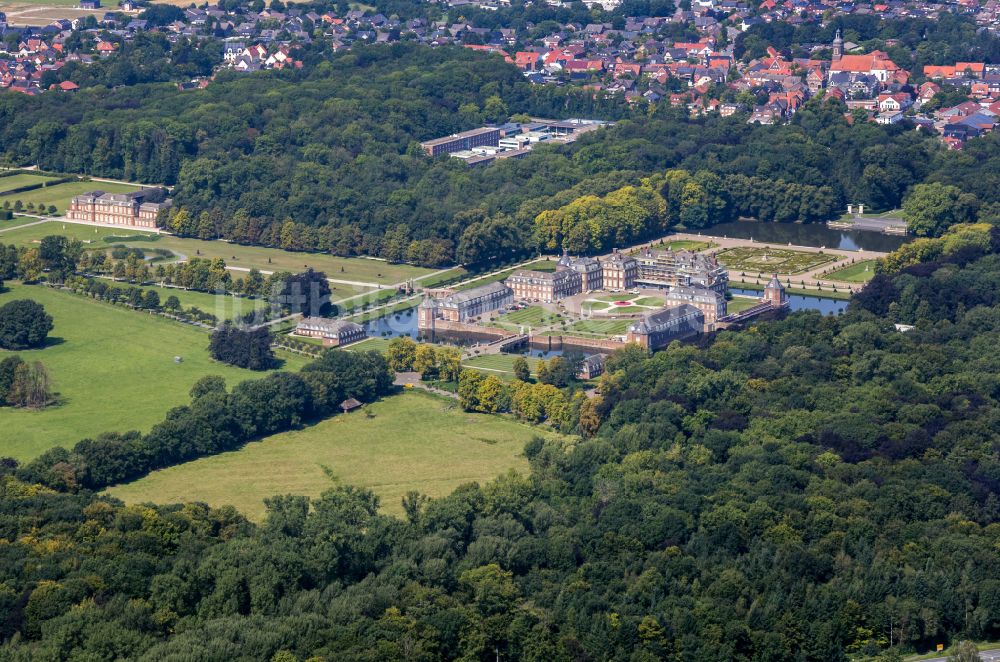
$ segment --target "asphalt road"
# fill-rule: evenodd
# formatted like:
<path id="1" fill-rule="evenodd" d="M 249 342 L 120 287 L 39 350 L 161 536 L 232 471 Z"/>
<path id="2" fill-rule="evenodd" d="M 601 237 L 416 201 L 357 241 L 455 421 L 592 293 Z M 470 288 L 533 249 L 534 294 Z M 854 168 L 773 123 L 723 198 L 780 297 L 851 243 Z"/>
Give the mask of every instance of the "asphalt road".
<path id="1" fill-rule="evenodd" d="M 1000 649 L 992 649 L 994 650 L 982 651 L 980 653 L 980 659 L 984 662 L 1000 662 Z M 923 662 L 947 662 L 947 656 L 943 657 L 938 657 L 921 661 Z"/>

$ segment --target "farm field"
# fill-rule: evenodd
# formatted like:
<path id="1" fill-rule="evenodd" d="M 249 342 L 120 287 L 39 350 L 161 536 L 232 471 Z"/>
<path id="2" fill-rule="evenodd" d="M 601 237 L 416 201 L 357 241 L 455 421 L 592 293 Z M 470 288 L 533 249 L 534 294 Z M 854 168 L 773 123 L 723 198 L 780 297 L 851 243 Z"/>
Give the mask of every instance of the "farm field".
<path id="1" fill-rule="evenodd" d="M 764 273 L 796 274 L 812 270 L 822 265 L 842 259 L 842 255 L 836 254 L 802 251 L 790 249 L 767 247 L 754 247 L 744 246 L 726 249 L 718 254 L 719 261 L 731 270 Z"/>
<path id="2" fill-rule="evenodd" d="M 514 361 L 520 356 L 515 354 L 506 354 L 500 353 L 481 356 L 463 361 L 462 366 L 469 368 L 473 368 L 491 373 L 502 373 L 513 378 L 513 367 Z M 532 375 L 534 375 L 539 359 L 535 357 L 526 356 L 525 358 L 529 366 Z"/>
<path id="3" fill-rule="evenodd" d="M 261 375 L 212 361 L 208 352 L 208 333 L 203 330 L 151 315 L 40 286 L 8 285 L 8 290 L 0 294 L 0 306 L 15 299 L 32 299 L 42 304 L 55 321 L 49 345 L 41 349 L 17 352 L 24 360 L 39 360 L 46 366 L 62 404 L 38 411 L 3 409 L 3 454 L 25 462 L 56 445 L 70 446 L 85 437 L 107 431 L 146 430 L 161 420 L 170 408 L 187 403 L 190 386 L 202 376 L 213 374 L 224 376 L 229 385 Z M 286 369 L 297 370 L 307 359 L 282 352 Z M 174 356 L 182 356 L 182 363 L 174 363 Z"/>
<path id="4" fill-rule="evenodd" d="M 29 202 L 37 206 L 42 203 L 44 206 L 55 205 L 59 213 L 64 214 L 73 196 L 96 190 L 101 190 L 111 193 L 121 193 L 139 190 L 140 186 L 87 181 L 65 183 L 25 192 L 4 195 L 0 195 L 0 206 L 7 201 L 13 206 L 16 200 L 21 200 L 26 207 Z"/>
<path id="5" fill-rule="evenodd" d="M 198 500 L 218 507 L 229 503 L 258 522 L 264 515 L 263 498 L 277 494 L 318 495 L 338 483 L 370 488 L 380 497 L 383 511 L 396 515 L 402 514 L 401 499 L 410 489 L 432 496 L 444 496 L 465 482 L 485 482 L 512 468 L 526 472 L 528 464 L 521 453 L 527 440 L 546 432 L 505 417 L 463 413 L 454 400 L 411 390 L 369 405 L 363 410 L 336 416 L 304 429 L 275 435 L 237 450 L 161 470 L 132 483 L 110 488 L 108 493 L 129 503 L 154 501 L 160 503 Z"/>
<path id="6" fill-rule="evenodd" d="M 864 283 L 874 277 L 876 260 L 865 260 L 823 275 L 824 279 L 853 283 Z"/>
<path id="7" fill-rule="evenodd" d="M 31 185 L 38 184 L 48 181 L 55 181 L 53 178 L 35 174 L 21 173 L 4 177 L 0 177 L 0 194 L 18 188 Z"/>
<path id="8" fill-rule="evenodd" d="M 301 272 L 308 267 L 325 272 L 328 278 L 353 281 L 390 284 L 433 272 L 433 270 L 402 264 L 394 264 L 367 258 L 342 258 L 327 254 L 294 252 L 258 246 L 245 246 L 217 240 L 199 240 L 162 234 L 152 241 L 126 241 L 113 242 L 143 248 L 164 248 L 184 257 L 223 258 L 229 267 L 248 270 L 252 268 L 270 272 L 277 271 Z M 131 228 L 107 228 L 53 221 L 1 234 L 5 243 L 29 245 L 50 234 L 59 234 L 83 240 L 94 240 L 109 236 L 155 235 Z M 353 294 L 355 290 L 348 289 L 344 292 Z"/>

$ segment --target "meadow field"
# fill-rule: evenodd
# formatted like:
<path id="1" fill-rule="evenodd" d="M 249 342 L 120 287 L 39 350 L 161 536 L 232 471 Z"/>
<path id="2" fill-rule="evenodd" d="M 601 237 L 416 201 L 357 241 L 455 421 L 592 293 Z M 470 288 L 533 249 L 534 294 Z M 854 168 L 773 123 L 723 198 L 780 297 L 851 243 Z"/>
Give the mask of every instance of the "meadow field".
<path id="1" fill-rule="evenodd" d="M 250 443 L 238 450 L 204 458 L 158 471 L 131 483 L 110 488 L 106 492 L 129 503 L 203 501 L 215 506 L 231 504 L 253 520 L 261 520 L 264 513 L 263 498 L 277 494 L 317 495 L 338 484 L 369 488 L 379 496 L 384 512 L 401 515 L 401 499 L 411 489 L 434 497 L 446 495 L 462 484 L 474 481 L 483 483 L 512 468 L 527 472 L 527 463 L 522 453 L 525 443 L 537 435 L 554 434 L 506 417 L 463 413 L 455 400 L 410 389 L 348 414 L 335 416 L 301 430 L 284 433 Z"/>
<path id="2" fill-rule="evenodd" d="M 0 294 L 0 305 L 19 299 L 32 299 L 42 304 L 55 321 L 49 344 L 41 349 L 17 352 L 26 361 L 40 360 L 47 368 L 61 403 L 38 411 L 6 408 L 0 411 L 3 428 L 2 455 L 25 461 L 56 445 L 70 446 L 83 438 L 106 431 L 147 430 L 162 419 L 170 408 L 187 403 L 190 386 L 202 376 L 212 374 L 224 376 L 230 386 L 240 381 L 257 377 L 261 374 L 212 361 L 208 352 L 208 332 L 157 316 L 44 287 L 8 284 L 8 289 Z M 280 353 L 285 369 L 297 370 L 308 360 L 289 353 Z M 182 363 L 175 363 L 174 356 L 182 357 Z"/>
<path id="3" fill-rule="evenodd" d="M 100 190 L 110 193 L 124 193 L 138 190 L 142 187 L 133 185 L 86 181 L 58 184 L 25 192 L 0 195 L 0 206 L 7 201 L 13 206 L 16 200 L 21 200 L 25 207 L 29 202 L 38 207 L 39 203 L 45 206 L 54 205 L 60 215 L 65 213 L 72 198 L 78 195 L 96 190 Z M 4 180 L 11 178 L 0 178 L 0 187 L 4 186 Z"/>
<path id="4" fill-rule="evenodd" d="M 86 241 L 102 241 L 106 237 L 124 237 L 121 241 L 104 242 L 109 246 L 113 243 L 142 248 L 165 248 L 184 258 L 222 258 L 237 276 L 253 267 L 265 272 L 286 271 L 297 273 L 309 268 L 325 272 L 328 278 L 350 281 L 367 282 L 386 285 L 433 273 L 433 270 L 404 264 L 393 264 L 370 258 L 343 258 L 327 254 L 295 252 L 274 248 L 241 245 L 218 240 L 200 240 L 164 234 L 158 235 L 127 227 L 117 228 L 97 227 L 56 221 L 0 232 L 0 243 L 23 245 L 34 245 L 47 235 L 57 234 Z M 345 286 L 340 293 L 345 296 L 356 293 L 352 286 Z M 137 236 L 147 236 L 148 240 L 129 239 Z"/>

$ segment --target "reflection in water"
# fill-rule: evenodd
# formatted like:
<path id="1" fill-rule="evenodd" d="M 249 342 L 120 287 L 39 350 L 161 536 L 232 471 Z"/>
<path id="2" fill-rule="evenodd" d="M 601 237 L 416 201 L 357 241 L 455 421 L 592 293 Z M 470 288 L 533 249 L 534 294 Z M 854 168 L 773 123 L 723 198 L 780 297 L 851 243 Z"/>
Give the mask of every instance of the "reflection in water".
<path id="1" fill-rule="evenodd" d="M 704 235 L 746 239 L 770 243 L 832 248 L 844 250 L 867 250 L 883 252 L 891 252 L 913 237 L 895 236 L 872 232 L 856 231 L 832 230 L 824 224 L 802 224 L 748 221 L 723 223 L 697 231 Z"/>
<path id="2" fill-rule="evenodd" d="M 832 299 L 801 295 L 797 294 L 789 294 L 790 311 L 813 310 L 818 311 L 823 314 L 839 314 L 845 311 L 849 302 L 845 300 Z M 757 291 L 734 288 L 728 290 L 735 295 L 741 295 L 755 297 L 760 297 L 761 293 Z"/>
<path id="3" fill-rule="evenodd" d="M 368 322 L 364 324 L 369 337 L 392 337 L 407 336 L 413 338 L 418 336 L 416 308 L 410 308 Z"/>

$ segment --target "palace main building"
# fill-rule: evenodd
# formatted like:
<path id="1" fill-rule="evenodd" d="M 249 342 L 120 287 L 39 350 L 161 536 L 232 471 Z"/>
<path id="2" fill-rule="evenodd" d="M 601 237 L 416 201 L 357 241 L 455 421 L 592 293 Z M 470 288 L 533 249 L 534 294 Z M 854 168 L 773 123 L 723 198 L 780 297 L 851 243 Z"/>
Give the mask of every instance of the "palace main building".
<path id="1" fill-rule="evenodd" d="M 161 203 L 146 202 L 145 199 L 151 191 L 147 189 L 128 193 L 107 193 L 98 189 L 72 198 L 67 214 L 67 219 L 95 223 L 155 229 L 157 225 L 157 218 L 161 210 L 169 208 L 171 203 L 169 199 Z"/>

